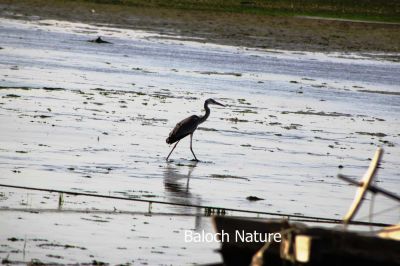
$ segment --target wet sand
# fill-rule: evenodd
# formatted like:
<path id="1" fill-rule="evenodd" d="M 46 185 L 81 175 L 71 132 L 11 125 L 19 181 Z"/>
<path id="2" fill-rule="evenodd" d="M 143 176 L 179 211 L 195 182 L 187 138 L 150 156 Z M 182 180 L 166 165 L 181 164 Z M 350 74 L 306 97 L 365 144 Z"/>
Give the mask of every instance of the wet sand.
<path id="1" fill-rule="evenodd" d="M 359 179 L 364 173 L 377 146 L 384 146 L 385 153 L 378 178 L 379 186 L 395 192 L 399 187 L 399 151 L 400 113 L 398 63 L 367 58 L 359 54 L 263 50 L 198 42 L 181 35 L 167 36 L 151 32 L 50 20 L 32 21 L 1 19 L 0 88 L 0 183 L 50 188 L 173 202 L 336 218 L 341 219 L 352 199 L 356 189 L 335 178 L 340 173 Z M 130 262 L 183 264 L 216 262 L 221 258 L 213 250 L 219 246 L 215 243 L 187 244 L 183 242 L 183 230 L 212 230 L 209 219 L 202 211 L 191 208 L 154 206 L 152 216 L 147 215 L 147 205 L 69 196 L 58 212 L 58 195 L 1 188 L 0 193 L 1 218 L 1 257 L 14 261 L 30 261 L 35 259 L 49 263 L 90 263 L 94 260 L 113 264 Z M 227 108 L 213 107 L 209 120 L 195 132 L 194 149 L 201 162 L 193 163 L 188 139 L 181 142 L 168 163 L 164 160 L 170 148 L 165 142 L 168 133 L 179 120 L 193 114 L 201 114 L 204 100 L 211 97 L 225 104 Z M 398 212 L 394 211 L 374 217 L 376 222 L 393 223 L 399 220 Z M 376 197 L 375 210 L 379 211 L 397 205 L 381 197 Z M 369 208 L 367 203 L 356 218 L 367 221 Z M 88 42 L 99 36 L 110 43 L 103 44 Z M 248 201 L 250 195 L 264 200 Z"/>

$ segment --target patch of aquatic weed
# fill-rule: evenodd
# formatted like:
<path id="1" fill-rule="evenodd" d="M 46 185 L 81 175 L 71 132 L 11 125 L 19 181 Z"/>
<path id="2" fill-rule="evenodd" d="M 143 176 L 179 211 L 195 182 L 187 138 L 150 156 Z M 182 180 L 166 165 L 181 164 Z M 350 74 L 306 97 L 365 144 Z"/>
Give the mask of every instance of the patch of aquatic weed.
<path id="1" fill-rule="evenodd" d="M 33 90 L 43 90 L 47 92 L 51 92 L 70 91 L 80 94 L 94 95 L 95 94 L 86 93 L 80 90 L 74 89 L 69 89 L 58 87 L 28 87 L 20 86 L 16 87 L 8 86 L 0 86 L 0 90 L 26 90 L 24 91 Z M 6 98 L 17 98 L 21 97 L 20 95 L 12 94 L 8 94 Z"/>
<path id="2" fill-rule="evenodd" d="M 388 146 L 389 147 L 393 147 L 396 145 L 394 143 L 386 140 L 380 140 L 378 141 Z"/>
<path id="3" fill-rule="evenodd" d="M 143 96 L 148 96 L 159 99 L 164 100 L 169 98 L 176 99 L 192 100 L 196 100 L 199 98 L 192 96 L 175 96 L 173 95 L 169 92 L 160 92 L 160 91 L 153 93 L 148 93 L 140 91 L 132 91 L 118 90 L 99 88 L 93 88 L 95 89 L 91 89 L 91 90 L 99 92 L 99 94 L 106 96 L 111 95 L 122 95 Z"/>
<path id="4" fill-rule="evenodd" d="M 364 89 L 362 90 L 358 90 L 358 92 L 372 93 L 377 94 L 392 95 L 400 96 L 400 92 L 386 91 L 369 90 L 364 90 Z"/>
<path id="5" fill-rule="evenodd" d="M 226 120 L 234 123 L 243 122 L 249 122 L 249 120 L 241 119 L 240 119 L 236 117 L 232 118 L 219 118 L 222 120 Z"/>
<path id="6" fill-rule="evenodd" d="M 292 114 L 309 115 L 323 116 L 338 117 L 352 117 L 352 115 L 350 114 L 334 112 L 327 112 L 319 111 L 321 112 L 307 111 L 297 111 L 293 112 L 287 111 L 282 111 L 281 114 Z"/>
<path id="7" fill-rule="evenodd" d="M 64 257 L 59 255 L 47 254 L 46 256 L 50 258 L 61 259 L 65 258 Z"/>
<path id="8" fill-rule="evenodd" d="M 17 87 L 7 86 L 0 86 L 0 90 L 5 90 L 12 89 L 19 90 L 17 89 L 22 90 L 27 90 L 34 89 L 36 88 L 28 87 L 22 87 L 24 86 L 20 87 L 22 86 Z"/>
<path id="9" fill-rule="evenodd" d="M 90 90 L 98 92 L 101 95 L 105 96 L 114 95 L 134 94 L 141 95 L 145 95 L 144 93 L 132 91 L 115 90 L 100 88 L 95 88 Z"/>
<path id="10" fill-rule="evenodd" d="M 87 221 L 97 222 L 104 223 L 110 222 L 110 221 L 102 219 L 97 218 L 99 219 L 94 219 L 86 218 L 82 217 L 81 219 Z"/>
<path id="11" fill-rule="evenodd" d="M 3 201 L 8 199 L 8 198 L 5 193 L 6 192 L 0 192 L 0 201 Z"/>
<path id="12" fill-rule="evenodd" d="M 67 90 L 65 88 L 55 87 L 42 87 L 43 90 L 50 91 L 63 91 Z"/>
<path id="13" fill-rule="evenodd" d="M 245 114 L 259 114 L 257 113 L 259 112 L 248 109 L 244 109 L 246 110 L 233 110 L 232 112 L 240 113 Z"/>
<path id="14" fill-rule="evenodd" d="M 239 179 L 243 180 L 250 181 L 248 178 L 236 176 L 230 175 L 216 174 L 212 174 L 211 176 L 212 178 L 225 179 Z"/>
<path id="15" fill-rule="evenodd" d="M 247 99 L 240 98 L 236 100 L 241 104 L 247 105 L 251 105 L 252 104 L 247 101 L 245 100 Z"/>
<path id="16" fill-rule="evenodd" d="M 242 73 L 232 72 L 224 72 L 208 71 L 195 71 L 193 72 L 205 75 L 224 75 L 235 76 L 239 77 L 242 76 Z"/>
<path id="17" fill-rule="evenodd" d="M 88 263 L 83 263 L 80 265 L 96 265 L 100 266 L 109 265 L 109 263 L 104 262 L 96 260 L 92 260 L 92 262 Z"/>
<path id="18" fill-rule="evenodd" d="M 47 248 L 50 247 L 48 248 L 54 247 L 58 247 L 66 249 L 71 249 L 69 248 L 76 249 L 86 250 L 86 248 L 84 247 L 76 246 L 68 244 L 62 245 L 64 244 L 52 243 L 42 243 L 37 245 L 39 247 Z"/>
<path id="19" fill-rule="evenodd" d="M 291 124 L 287 126 L 283 126 L 282 128 L 288 130 L 297 130 L 298 128 L 304 126 L 300 124 L 292 124 L 294 123 Z"/>
<path id="20" fill-rule="evenodd" d="M 378 133 L 366 132 L 355 132 L 360 135 L 365 135 L 377 137 L 385 137 L 388 136 L 384 133 L 376 132 Z"/>
<path id="21" fill-rule="evenodd" d="M 22 96 L 15 94 L 9 94 L 2 96 L 2 98 L 19 98 Z"/>
<path id="22" fill-rule="evenodd" d="M 158 123 L 164 124 L 165 125 L 168 121 L 168 119 L 156 118 L 147 118 L 143 115 L 140 115 L 140 114 L 136 117 L 131 119 L 133 120 L 137 120 L 142 122 L 142 125 L 154 125 Z"/>
<path id="23" fill-rule="evenodd" d="M 132 70 L 141 72 L 147 74 L 154 74 L 158 72 L 156 72 L 147 70 L 142 68 L 136 67 L 137 68 L 132 68 Z"/>

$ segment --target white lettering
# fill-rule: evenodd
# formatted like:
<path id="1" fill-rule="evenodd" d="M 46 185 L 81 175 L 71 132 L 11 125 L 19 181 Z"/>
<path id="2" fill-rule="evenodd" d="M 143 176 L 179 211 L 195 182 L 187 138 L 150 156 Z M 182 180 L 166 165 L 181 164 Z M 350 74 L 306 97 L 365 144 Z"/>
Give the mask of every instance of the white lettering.
<path id="1" fill-rule="evenodd" d="M 184 242 L 192 242 L 196 243 L 203 242 L 209 243 L 212 242 L 230 242 L 230 235 L 223 230 L 218 233 L 208 233 L 203 230 L 199 232 L 195 232 L 192 230 L 184 230 Z M 276 242 L 281 242 L 281 233 L 259 233 L 256 231 L 250 232 L 246 232 L 243 230 L 235 230 L 235 242 L 253 242 L 257 243 Z"/>
<path id="2" fill-rule="evenodd" d="M 281 242 L 281 233 L 275 233 L 274 236 L 274 241 L 277 242 Z"/>
<path id="3" fill-rule="evenodd" d="M 203 230 L 199 232 L 195 232 L 191 230 L 185 230 L 184 234 L 184 238 L 185 242 L 192 242 L 196 243 L 201 242 L 208 242 L 206 243 L 215 242 L 229 242 L 229 234 L 223 231 L 222 229 L 221 233 L 207 233 Z"/>
<path id="4" fill-rule="evenodd" d="M 193 232 L 189 230 L 185 230 L 185 242 L 193 242 Z"/>
<path id="5" fill-rule="evenodd" d="M 281 242 L 281 234 L 279 233 L 259 233 L 256 231 L 250 232 L 246 232 L 243 230 L 239 231 L 238 229 L 235 234 L 235 241 L 238 242 L 253 242 L 260 243 L 273 242 L 271 241 L 277 242 Z"/>

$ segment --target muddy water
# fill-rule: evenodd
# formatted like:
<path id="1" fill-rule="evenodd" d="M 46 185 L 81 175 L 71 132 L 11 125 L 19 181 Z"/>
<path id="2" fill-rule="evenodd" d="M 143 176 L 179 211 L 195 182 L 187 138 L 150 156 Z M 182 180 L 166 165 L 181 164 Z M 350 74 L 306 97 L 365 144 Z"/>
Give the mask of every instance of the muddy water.
<path id="1" fill-rule="evenodd" d="M 258 50 L 209 44 L 196 40 L 180 40 L 179 36 L 162 36 L 152 33 L 56 21 L 38 21 L 28 22 L 0 19 L 0 70 L 0 183 L 75 191 L 191 204 L 339 218 L 345 214 L 356 190 L 336 178 L 338 172 L 359 179 L 365 171 L 377 146 L 384 146 L 385 152 L 378 178 L 378 185 L 395 192 L 400 190 L 399 165 L 400 63 L 370 60 L 354 54 L 331 54 Z M 210 220 L 199 210 L 177 207 L 153 206 L 153 216 L 147 216 L 148 205 L 81 197 L 65 196 L 63 208 L 69 211 L 57 212 L 58 195 L 1 188 L 0 195 L 1 256 L 16 261 L 36 260 L 65 263 L 101 261 L 111 263 L 158 263 L 162 260 L 176 264 L 216 262 L 220 257 L 213 251 L 218 244 L 188 244 L 183 241 L 183 230 L 211 230 Z M 170 148 L 164 140 L 178 121 L 192 114 L 203 114 L 203 101 L 208 98 L 214 98 L 225 104 L 225 108 L 211 106 L 211 116 L 194 134 L 194 151 L 201 162 L 193 163 L 188 139 L 182 140 L 171 157 L 172 162 L 164 162 Z M 388 223 L 399 222 L 398 208 L 374 217 L 374 221 Z M 396 207 L 396 203 L 378 196 L 374 200 L 374 212 Z M 368 220 L 370 195 L 358 216 L 358 220 Z M 111 43 L 101 44 L 89 42 L 98 36 Z M 265 199 L 255 202 L 246 200 L 249 195 Z"/>

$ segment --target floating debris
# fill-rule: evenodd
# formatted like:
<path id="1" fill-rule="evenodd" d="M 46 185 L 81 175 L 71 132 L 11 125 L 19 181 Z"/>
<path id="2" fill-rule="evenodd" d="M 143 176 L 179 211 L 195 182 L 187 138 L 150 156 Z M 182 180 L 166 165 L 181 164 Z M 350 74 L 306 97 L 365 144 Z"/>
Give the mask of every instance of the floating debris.
<path id="1" fill-rule="evenodd" d="M 19 239 L 15 237 L 10 237 L 12 238 L 8 238 L 7 240 L 13 242 L 19 241 L 23 241 L 23 239 Z"/>
<path id="2" fill-rule="evenodd" d="M 383 91 L 369 90 L 358 90 L 358 92 L 373 93 L 378 94 L 393 95 L 400 96 L 400 92 L 387 91 Z"/>
<path id="3" fill-rule="evenodd" d="M 216 129 L 212 128 L 199 127 L 196 129 L 200 130 L 205 131 L 218 131 Z"/>
<path id="4" fill-rule="evenodd" d="M 21 96 L 14 94 L 8 94 L 4 96 L 1 97 L 4 98 L 17 98 L 21 97 Z"/>
<path id="5" fill-rule="evenodd" d="M 44 87 L 41 89 L 48 91 L 63 91 L 67 90 L 65 88 L 51 87 Z"/>
<path id="6" fill-rule="evenodd" d="M 358 134 L 362 135 L 366 135 L 378 137 L 386 137 L 387 135 L 383 133 L 378 132 L 378 133 L 362 132 L 355 132 Z"/>
<path id="7" fill-rule="evenodd" d="M 63 244 L 51 243 L 43 243 L 36 246 L 41 247 L 59 247 L 67 249 L 71 248 L 85 250 L 87 249 L 85 247 L 81 247 L 68 244 L 62 245 Z"/>
<path id="8" fill-rule="evenodd" d="M 195 73 L 203 74 L 208 75 L 230 75 L 239 77 L 243 75 L 241 73 L 231 72 L 224 72 L 208 71 L 195 71 Z"/>
<path id="9" fill-rule="evenodd" d="M 45 115 L 35 115 L 34 118 L 40 118 L 44 119 L 52 117 L 53 116 Z"/>
<path id="10" fill-rule="evenodd" d="M 249 196 L 245 198 L 249 201 L 256 201 L 265 200 L 262 198 L 260 198 L 256 196 Z"/>
<path id="11" fill-rule="evenodd" d="M 88 40 L 88 42 L 90 42 L 102 44 L 110 44 L 112 43 L 104 40 L 100 37 L 99 37 L 96 39 L 92 40 Z"/>
<path id="12" fill-rule="evenodd" d="M 297 111 L 293 112 L 287 111 L 282 111 L 281 114 L 293 114 L 310 115 L 326 116 L 337 117 L 341 117 L 339 116 L 348 117 L 352 117 L 352 115 L 350 114 L 334 112 L 327 112 L 319 111 L 321 112 L 305 111 Z"/>
<path id="13" fill-rule="evenodd" d="M 244 109 L 246 110 L 233 110 L 233 112 L 240 113 L 246 114 L 245 113 L 257 114 L 258 112 L 248 109 Z"/>
<path id="14" fill-rule="evenodd" d="M 231 175 L 216 174 L 212 174 L 211 177 L 214 178 L 224 179 L 228 178 L 235 179 L 240 179 L 248 181 L 251 181 L 248 178 L 235 176 Z"/>
<path id="15" fill-rule="evenodd" d="M 247 102 L 246 99 L 242 98 L 239 98 L 238 101 L 241 105 L 242 104 L 251 105 L 251 103 Z"/>
<path id="16" fill-rule="evenodd" d="M 242 122 L 249 122 L 249 121 L 244 119 L 240 119 L 236 117 L 234 118 L 228 118 L 224 120 L 230 121 L 235 123 Z M 222 120 L 223 120 L 223 118 L 219 118 Z"/>

